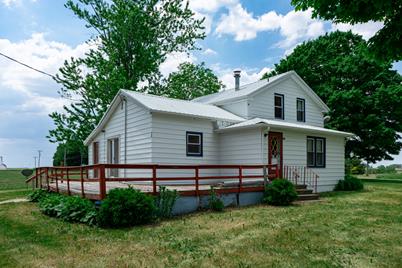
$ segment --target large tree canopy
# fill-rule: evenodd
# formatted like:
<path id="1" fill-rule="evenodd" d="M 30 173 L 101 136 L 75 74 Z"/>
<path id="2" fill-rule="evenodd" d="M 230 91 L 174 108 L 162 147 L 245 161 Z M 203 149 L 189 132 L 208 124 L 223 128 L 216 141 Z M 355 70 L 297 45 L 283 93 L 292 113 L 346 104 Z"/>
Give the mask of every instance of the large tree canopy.
<path id="1" fill-rule="evenodd" d="M 175 52 L 186 52 L 196 48 L 196 41 L 205 37 L 202 24 L 203 20 L 196 19 L 187 2 L 180 0 L 68 0 L 66 5 L 76 16 L 86 22 L 86 26 L 96 33 L 89 42 L 94 46 L 83 58 L 66 60 L 55 80 L 62 86 L 60 93 L 65 97 L 71 98 L 73 102 L 70 106 L 66 106 L 64 113 L 53 113 L 49 116 L 54 120 L 56 128 L 50 131 L 49 138 L 52 142 L 67 143 L 72 140 L 83 141 L 95 127 L 109 104 L 119 89 L 142 90 L 137 87 L 139 82 L 149 82 L 158 77 L 160 64 L 164 62 L 168 54 Z"/>
<path id="2" fill-rule="evenodd" d="M 391 69 L 391 63 L 377 61 L 368 56 L 367 44 L 360 35 L 355 35 L 350 32 L 342 32 L 336 31 L 311 41 L 306 42 L 296 47 L 292 53 L 275 65 L 274 71 L 264 75 L 264 78 L 291 70 L 295 70 L 318 95 L 326 102 L 330 109 L 328 127 L 354 133 L 357 137 L 347 142 L 346 151 L 369 162 L 374 162 L 384 159 L 392 159 L 390 154 L 398 154 L 402 146 L 402 142 L 398 142 L 399 136 L 397 132 L 402 132 L 402 78 L 397 72 Z"/>
<path id="3" fill-rule="evenodd" d="M 296 10 L 302 10 L 313 9 L 313 17 L 320 17 L 327 20 L 332 20 L 337 23 L 341 22 L 354 24 L 357 23 L 363 23 L 371 21 L 379 21 L 384 23 L 384 27 L 376 33 L 376 35 L 369 40 L 370 51 L 374 53 L 377 58 L 397 61 L 402 59 L 402 1 L 398 0 L 355 0 L 351 1 L 337 0 L 292 0 L 292 5 L 296 6 Z"/>
<path id="4" fill-rule="evenodd" d="M 211 69 L 205 67 L 205 63 L 197 64 L 198 65 L 186 62 L 179 65 L 178 71 L 171 73 L 167 79 L 162 82 L 162 85 L 150 89 L 150 93 L 178 99 L 190 100 L 202 96 L 218 92 L 224 86 Z"/>

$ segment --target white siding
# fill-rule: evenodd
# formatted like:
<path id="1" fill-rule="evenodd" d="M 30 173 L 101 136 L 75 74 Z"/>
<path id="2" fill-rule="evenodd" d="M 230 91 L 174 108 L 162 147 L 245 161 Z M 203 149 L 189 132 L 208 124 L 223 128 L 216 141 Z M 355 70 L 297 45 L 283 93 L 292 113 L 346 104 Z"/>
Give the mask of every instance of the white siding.
<path id="1" fill-rule="evenodd" d="M 218 164 L 218 135 L 214 131 L 214 125 L 212 121 L 204 119 L 200 119 L 174 115 L 170 115 L 157 113 L 153 113 L 152 118 L 152 162 L 160 164 L 197 165 L 198 164 Z M 186 155 L 186 131 L 202 132 L 203 136 L 203 157 Z M 158 176 L 168 177 L 179 176 L 194 176 L 194 170 L 170 171 L 167 170 L 163 171 L 159 171 Z M 200 175 L 211 175 L 220 173 L 216 170 L 211 170 L 207 171 L 200 171 Z M 186 183 L 176 181 L 170 183 Z M 189 183 L 193 183 L 191 180 Z"/>
<path id="2" fill-rule="evenodd" d="M 307 155 L 306 148 L 307 136 L 311 136 L 322 137 L 326 139 L 326 168 L 312 168 L 312 171 L 319 175 L 318 184 L 318 191 L 320 192 L 333 190 L 334 187 L 337 182 L 344 177 L 344 138 L 339 136 L 316 134 L 308 134 L 300 132 L 290 131 L 282 131 L 284 140 L 283 143 L 283 155 L 284 165 L 294 165 L 307 166 Z M 266 141 L 264 150 L 268 150 Z M 275 131 L 282 132 L 279 130 L 272 130 Z"/>
<path id="3" fill-rule="evenodd" d="M 269 119 L 274 119 L 274 93 L 284 94 L 284 110 L 285 116 L 284 121 L 323 127 L 323 119 L 322 110 L 305 92 L 293 79 L 288 79 L 272 88 L 264 91 L 252 97 L 249 101 L 249 106 L 248 118 L 250 119 L 258 117 Z M 301 98 L 305 99 L 306 122 L 298 122 L 296 115 L 296 98 Z"/>
<path id="4" fill-rule="evenodd" d="M 151 115 L 148 110 L 130 100 L 127 100 L 127 159 L 126 163 L 130 164 L 141 163 L 151 163 Z M 124 135 L 125 112 L 124 101 L 118 105 L 114 111 L 109 111 L 113 114 L 104 127 L 104 131 L 97 135 L 89 146 L 88 155 L 89 153 L 89 164 L 93 164 L 93 157 L 92 150 L 93 142 L 99 142 L 99 163 L 107 163 L 107 140 L 111 138 L 119 138 L 119 163 L 125 164 L 125 144 Z M 120 169 L 119 176 L 124 176 L 124 171 Z M 135 174 L 127 170 L 126 175 Z"/>
<path id="5" fill-rule="evenodd" d="M 235 102 L 225 104 L 220 106 L 222 108 L 232 113 L 241 117 L 246 118 L 248 117 L 248 103 L 246 99 L 245 99 L 238 101 L 233 101 Z"/>

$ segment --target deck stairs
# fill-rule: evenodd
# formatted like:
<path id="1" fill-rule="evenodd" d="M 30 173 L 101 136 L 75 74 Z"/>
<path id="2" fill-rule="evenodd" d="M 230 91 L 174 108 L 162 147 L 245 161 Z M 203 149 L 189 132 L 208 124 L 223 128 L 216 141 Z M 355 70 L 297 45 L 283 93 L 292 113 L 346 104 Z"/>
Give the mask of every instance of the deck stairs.
<path id="1" fill-rule="evenodd" d="M 298 194 L 298 201 L 303 201 L 318 200 L 319 198 L 319 194 L 317 193 L 313 193 L 313 190 L 307 188 L 307 185 L 296 185 L 296 190 Z"/>

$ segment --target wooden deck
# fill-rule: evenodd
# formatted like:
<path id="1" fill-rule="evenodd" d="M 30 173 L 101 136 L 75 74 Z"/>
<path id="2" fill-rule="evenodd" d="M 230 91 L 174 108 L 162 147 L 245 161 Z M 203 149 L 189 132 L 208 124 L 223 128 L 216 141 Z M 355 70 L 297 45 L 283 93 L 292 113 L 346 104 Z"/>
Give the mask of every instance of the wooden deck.
<path id="1" fill-rule="evenodd" d="M 35 169 L 35 175 L 26 181 L 28 182 L 32 181 L 37 188 L 43 188 L 70 195 L 79 195 L 86 198 L 94 200 L 103 200 L 111 189 L 132 187 L 146 193 L 157 195 L 159 194 L 159 186 L 163 185 L 172 190 L 177 190 L 181 196 L 193 196 L 206 195 L 210 194 L 211 185 L 213 186 L 217 193 L 235 193 L 264 191 L 264 183 L 271 179 L 280 177 L 280 171 L 278 165 L 169 165 L 147 164 L 98 164 L 94 165 L 75 167 L 43 167 Z M 138 175 L 135 177 L 112 177 L 107 175 L 112 170 L 134 170 L 139 171 L 147 170 L 151 176 L 145 177 Z M 125 172 L 120 172 L 117 174 L 125 174 Z M 225 170 L 224 175 L 220 173 Z"/>
<path id="2" fill-rule="evenodd" d="M 69 186 L 65 180 L 63 181 L 58 181 L 57 186 L 55 181 L 49 183 L 49 188 L 51 191 L 58 192 L 65 194 L 83 196 L 89 199 L 95 200 L 99 199 L 100 191 L 98 181 L 88 182 L 84 182 L 83 187 L 84 191 L 82 192 L 81 183 L 76 181 L 69 181 Z M 212 186 L 217 192 L 237 192 L 239 187 L 239 182 L 235 180 L 227 180 L 221 183 L 207 184 L 200 184 L 198 187 L 198 193 L 201 195 L 209 194 Z M 153 194 L 153 184 L 138 184 L 127 182 L 116 182 L 106 182 L 106 190 L 107 194 L 111 190 L 117 188 L 128 188 L 130 187 L 141 191 L 142 192 Z M 180 195 L 187 196 L 195 195 L 196 188 L 195 185 L 173 185 L 159 184 L 157 192 L 159 192 L 159 186 L 163 186 L 170 190 L 174 190 L 179 191 Z M 264 179 L 256 179 L 245 183 L 241 186 L 252 191 L 263 190 Z M 43 185 L 44 188 L 48 186 Z"/>

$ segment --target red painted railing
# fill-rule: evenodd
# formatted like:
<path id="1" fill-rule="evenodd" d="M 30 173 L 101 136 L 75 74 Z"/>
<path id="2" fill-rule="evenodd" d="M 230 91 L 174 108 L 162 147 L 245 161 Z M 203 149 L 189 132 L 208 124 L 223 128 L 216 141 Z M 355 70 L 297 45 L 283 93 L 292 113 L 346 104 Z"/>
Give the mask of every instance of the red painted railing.
<path id="1" fill-rule="evenodd" d="M 306 185 L 307 187 L 312 189 L 314 193 L 317 193 L 317 187 L 319 177 L 314 171 L 309 168 L 305 166 L 291 165 L 284 165 L 283 177 L 291 182 L 296 185 Z"/>
<path id="2" fill-rule="evenodd" d="M 107 194 L 107 182 L 131 182 L 145 183 L 145 185 L 152 185 L 152 194 L 157 195 L 158 193 L 157 187 L 162 182 L 169 185 L 169 182 L 183 182 L 183 185 L 190 186 L 194 186 L 194 190 L 180 192 L 181 195 L 197 195 L 209 194 L 209 190 L 203 190 L 199 187 L 204 184 L 207 185 L 212 180 L 218 181 L 233 180 L 237 180 L 237 187 L 216 190 L 220 193 L 262 191 L 264 186 L 255 186 L 245 185 L 246 181 L 252 179 L 262 179 L 267 180 L 279 177 L 279 169 L 277 165 L 169 165 L 147 164 L 97 164 L 95 165 L 73 167 L 43 167 L 35 169 L 35 175 L 25 182 L 35 181 L 36 187 L 46 188 L 52 191 L 63 192 L 69 195 L 73 194 L 70 187 L 71 183 L 79 182 L 80 188 L 80 195 L 87 198 L 101 200 L 105 198 Z M 114 177 L 108 176 L 110 169 L 117 169 L 126 175 L 126 170 L 137 170 L 146 171 L 151 175 L 147 177 L 140 176 L 132 177 Z M 173 177 L 163 176 L 158 176 L 158 172 L 168 170 L 178 171 Z M 90 183 L 98 183 L 97 190 L 95 194 L 84 187 Z M 191 175 L 185 174 L 181 177 L 179 171 L 188 171 Z M 208 174 L 202 175 L 202 171 L 209 171 L 214 174 Z M 66 189 L 60 189 L 60 184 L 66 184 Z M 225 169 L 229 175 L 220 175 Z M 255 171 L 250 174 L 250 171 Z"/>

